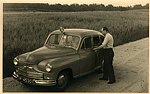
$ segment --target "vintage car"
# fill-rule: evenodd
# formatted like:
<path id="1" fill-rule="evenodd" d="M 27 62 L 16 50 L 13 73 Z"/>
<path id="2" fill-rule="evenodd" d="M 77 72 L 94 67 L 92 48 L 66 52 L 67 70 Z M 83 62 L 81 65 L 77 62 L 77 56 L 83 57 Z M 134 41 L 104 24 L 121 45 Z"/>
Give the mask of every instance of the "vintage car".
<path id="1" fill-rule="evenodd" d="M 18 56 L 14 58 L 14 60 L 15 70 L 13 74 L 13 78 L 14 78 L 21 82 L 25 84 L 35 85 L 46 86 L 56 86 L 59 90 L 63 90 L 67 87 L 69 83 L 71 78 L 76 78 L 87 74 L 92 72 L 101 67 L 102 58 L 96 58 L 98 57 L 102 57 L 102 50 L 96 51 L 93 50 L 94 47 L 98 47 L 102 42 L 104 38 L 104 36 L 99 32 L 94 30 L 84 29 L 63 29 L 61 28 L 60 30 L 56 30 L 50 33 L 43 47 L 40 48 L 35 50 Z"/>

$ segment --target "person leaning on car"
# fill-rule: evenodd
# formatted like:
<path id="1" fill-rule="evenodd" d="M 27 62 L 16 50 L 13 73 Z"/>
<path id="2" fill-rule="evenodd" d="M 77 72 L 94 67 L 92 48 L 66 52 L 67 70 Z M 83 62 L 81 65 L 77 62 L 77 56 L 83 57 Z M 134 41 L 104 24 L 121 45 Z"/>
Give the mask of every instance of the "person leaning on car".
<path id="1" fill-rule="evenodd" d="M 94 50 L 98 50 L 102 48 L 103 48 L 104 57 L 103 70 L 103 77 L 98 79 L 101 80 L 108 80 L 108 84 L 116 83 L 115 82 L 115 76 L 113 66 L 113 56 L 114 58 L 113 43 L 114 41 L 112 36 L 109 32 L 107 27 L 103 27 L 101 30 L 102 33 L 105 37 L 103 42 L 99 47 L 95 48 L 94 49 Z"/>

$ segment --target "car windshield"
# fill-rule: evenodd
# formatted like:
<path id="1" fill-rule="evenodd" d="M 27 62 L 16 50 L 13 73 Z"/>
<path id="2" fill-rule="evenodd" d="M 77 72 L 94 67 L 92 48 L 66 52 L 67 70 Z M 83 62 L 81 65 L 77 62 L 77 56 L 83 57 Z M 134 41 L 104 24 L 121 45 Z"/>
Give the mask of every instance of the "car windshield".
<path id="1" fill-rule="evenodd" d="M 53 46 L 58 47 L 56 46 L 63 47 L 67 47 L 76 49 L 78 47 L 79 41 L 80 38 L 76 36 L 63 34 L 54 34 L 50 35 L 50 36 L 47 41 L 46 44 L 46 46 L 50 46 L 49 47 Z"/>

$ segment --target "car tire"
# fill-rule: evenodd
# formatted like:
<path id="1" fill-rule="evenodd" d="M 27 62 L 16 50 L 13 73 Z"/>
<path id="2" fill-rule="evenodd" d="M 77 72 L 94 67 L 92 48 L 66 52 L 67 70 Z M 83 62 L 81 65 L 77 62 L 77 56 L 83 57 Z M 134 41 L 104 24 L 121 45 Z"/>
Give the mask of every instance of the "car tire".
<path id="1" fill-rule="evenodd" d="M 70 77 L 69 73 L 64 71 L 65 72 L 60 72 L 57 78 L 57 83 L 56 87 L 58 91 L 64 91 L 68 86 L 70 82 Z"/>

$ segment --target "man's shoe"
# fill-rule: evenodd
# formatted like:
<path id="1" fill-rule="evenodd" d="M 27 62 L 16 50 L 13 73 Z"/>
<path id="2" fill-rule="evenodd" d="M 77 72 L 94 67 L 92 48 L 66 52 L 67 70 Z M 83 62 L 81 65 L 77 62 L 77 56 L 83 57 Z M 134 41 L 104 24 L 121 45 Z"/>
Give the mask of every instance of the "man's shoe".
<path id="1" fill-rule="evenodd" d="M 115 81 L 110 81 L 106 84 L 111 84 L 115 83 Z"/>
<path id="2" fill-rule="evenodd" d="M 106 80 L 107 81 L 109 79 L 103 78 L 99 78 L 99 80 Z"/>

